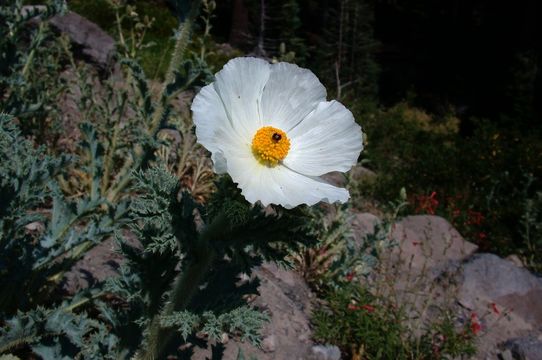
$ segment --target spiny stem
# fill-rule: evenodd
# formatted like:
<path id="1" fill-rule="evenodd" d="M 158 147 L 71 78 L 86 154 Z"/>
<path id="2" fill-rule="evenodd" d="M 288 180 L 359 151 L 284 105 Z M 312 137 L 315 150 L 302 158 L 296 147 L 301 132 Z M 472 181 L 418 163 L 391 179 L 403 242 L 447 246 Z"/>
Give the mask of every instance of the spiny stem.
<path id="1" fill-rule="evenodd" d="M 32 48 L 27 58 L 24 66 L 22 70 L 22 76 L 26 79 L 27 79 L 29 70 L 33 63 L 34 58 L 37 47 L 41 44 L 41 41 L 43 37 L 45 26 L 42 21 L 41 22 L 38 29 L 38 33 L 35 38 L 36 43 Z"/>
<path id="2" fill-rule="evenodd" d="M 163 99 L 167 86 L 175 80 L 175 71 L 178 69 L 183 57 L 183 55 L 189 43 L 191 33 L 193 25 L 199 11 L 201 0 L 194 0 L 190 9 L 190 11 L 185 21 L 179 25 L 177 38 L 170 63 L 168 68 L 160 95 L 160 99 Z M 159 130 L 160 122 L 166 108 L 162 102 L 160 102 L 159 107 L 155 112 L 151 122 L 150 133 L 154 135 Z"/>
<path id="3" fill-rule="evenodd" d="M 170 329 L 161 327 L 160 322 L 161 317 L 172 315 L 174 312 L 184 310 L 189 304 L 216 257 L 216 253 L 210 244 L 214 241 L 219 241 L 224 235 L 224 230 L 228 225 L 226 216 L 222 213 L 209 225 L 199 237 L 196 242 L 191 255 L 191 260 L 186 267 L 178 276 L 173 286 L 170 299 L 162 312 L 154 316 L 149 327 L 145 351 L 141 352 L 136 355 L 135 359 L 140 360 L 147 360 L 160 359 L 165 347 L 175 332 Z"/>
<path id="4" fill-rule="evenodd" d="M 112 169 L 113 163 L 113 159 L 115 152 L 117 148 L 118 135 L 120 131 L 122 116 L 124 112 L 127 97 L 123 96 L 121 102 L 118 117 L 116 122 L 114 126 L 114 130 L 110 144 L 108 148 L 104 163 L 104 172 L 102 180 L 103 182 L 103 190 L 108 189 L 110 173 Z"/>
<path id="5" fill-rule="evenodd" d="M 155 316 L 151 322 L 149 334 L 147 341 L 147 349 L 145 354 L 137 359 L 144 360 L 159 359 L 173 334 L 172 329 L 161 327 L 160 320 L 162 316 L 171 315 L 173 312 L 182 310 L 187 306 L 207 272 L 214 259 L 213 251 L 209 251 L 201 257 L 197 258 L 190 262 L 185 270 L 180 275 L 175 282 L 174 288 L 172 292 L 172 296 L 170 300 L 162 313 Z"/>
<path id="6" fill-rule="evenodd" d="M 168 85 L 174 81 L 175 77 L 175 72 L 179 67 L 182 60 L 184 52 L 189 42 L 193 24 L 197 16 L 201 2 L 201 0 L 193 0 L 191 9 L 185 21 L 179 25 L 177 41 L 173 52 L 159 98 L 160 100 L 158 107 L 154 112 L 149 129 L 149 135 L 156 137 L 160 127 L 160 121 L 164 115 L 167 107 L 163 101 Z M 108 190 L 107 199 L 112 202 L 116 201 L 121 191 L 130 183 L 132 172 L 127 170 L 116 184 L 115 188 Z M 137 155 L 135 160 L 129 169 L 138 169 L 142 164 L 143 159 L 145 158 L 144 154 L 137 153 L 137 147 L 135 151 Z"/>

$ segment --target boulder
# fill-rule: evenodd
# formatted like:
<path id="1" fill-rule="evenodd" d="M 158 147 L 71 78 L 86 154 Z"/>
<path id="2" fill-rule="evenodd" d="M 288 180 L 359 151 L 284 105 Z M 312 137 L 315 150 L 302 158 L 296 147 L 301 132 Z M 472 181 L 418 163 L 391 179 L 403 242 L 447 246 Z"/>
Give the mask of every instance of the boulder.
<path id="1" fill-rule="evenodd" d="M 240 349 L 246 359 L 255 358 L 260 360 L 285 359 L 290 359 L 294 360 L 301 359 L 311 360 L 322 359 L 336 360 L 340 358 L 340 352 L 336 347 L 319 346 L 314 344 L 311 339 L 310 317 L 314 296 L 301 276 L 293 271 L 282 269 L 271 263 L 265 263 L 253 272 L 260 280 L 259 295 L 253 300 L 252 305 L 264 310 L 270 315 L 270 321 L 262 330 L 263 340 L 260 348 L 230 338 L 227 343 L 221 345 L 223 349 L 221 358 L 225 360 L 236 360 Z M 209 344 L 208 349 L 192 348 L 193 352 L 192 359 L 197 360 L 203 360 L 211 357 L 213 344 Z"/>
<path id="2" fill-rule="evenodd" d="M 503 259 L 493 254 L 477 254 L 466 261 L 462 266 L 456 277 L 456 282 L 458 286 L 457 300 L 460 305 L 470 313 L 474 313 L 478 315 L 481 321 L 482 333 L 477 343 L 479 359 L 512 357 L 514 359 L 542 359 L 541 351 L 534 357 L 522 357 L 516 354 L 536 354 L 540 349 L 539 338 L 542 327 L 542 279 L 534 275 L 524 268 L 518 266 L 511 261 Z M 505 352 L 499 353 L 498 344 L 505 348 Z"/>
<path id="3" fill-rule="evenodd" d="M 98 66 L 102 70 L 109 69 L 112 64 L 113 57 L 115 53 L 115 40 L 97 25 L 83 17 L 70 11 L 64 15 L 58 15 L 50 19 L 49 22 L 53 29 L 67 35 L 74 46 L 75 50 L 79 50 L 80 54 L 87 60 Z"/>
<path id="4" fill-rule="evenodd" d="M 422 271 L 425 269 L 431 269 L 435 275 L 439 273 L 450 264 L 458 262 L 473 254 L 479 248 L 474 244 L 466 241 L 448 221 L 441 217 L 429 215 L 416 215 L 406 217 L 397 223 L 393 225 L 391 237 L 396 241 L 398 246 L 393 249 L 392 258 L 402 266 L 406 266 L 414 271 Z"/>
<path id="5" fill-rule="evenodd" d="M 475 309 L 479 303 L 494 303 L 501 308 L 510 310 L 530 324 L 536 327 L 542 327 L 542 278 L 535 276 L 527 270 L 519 267 L 512 262 L 502 259 L 494 254 L 480 254 L 471 258 L 462 268 L 462 280 L 458 295 L 459 302 L 466 308 Z"/>
<path id="6" fill-rule="evenodd" d="M 355 165 L 348 173 L 348 174 L 351 180 L 356 181 L 374 181 L 376 178 L 377 174 L 373 171 L 365 167 L 360 165 Z"/>
<path id="7" fill-rule="evenodd" d="M 69 294 L 74 294 L 81 290 L 92 286 L 110 277 L 117 276 L 118 274 L 117 270 L 123 261 L 122 257 L 116 250 L 116 245 L 113 239 L 107 239 L 86 252 L 84 256 L 65 274 L 62 283 L 62 289 Z"/>
<path id="8" fill-rule="evenodd" d="M 312 347 L 312 355 L 314 359 L 315 360 L 340 360 L 341 358 L 341 354 L 340 350 L 337 346 L 323 345 L 316 345 Z"/>
<path id="9" fill-rule="evenodd" d="M 360 243 L 364 240 L 367 235 L 374 233 L 377 225 L 381 223 L 381 220 L 376 216 L 370 213 L 363 212 L 365 213 L 354 213 L 351 219 L 351 223 L 350 223 L 352 230 L 352 234 L 356 243 Z"/>
<path id="10" fill-rule="evenodd" d="M 360 165 L 354 165 L 346 174 L 341 172 L 336 171 L 330 172 L 321 176 L 325 181 L 335 186 L 340 187 L 346 187 L 348 183 L 352 181 L 357 182 L 367 180 L 371 181 L 376 177 L 376 173 Z"/>
<path id="11" fill-rule="evenodd" d="M 75 48 L 86 60 L 91 62 L 102 70 L 108 70 L 112 64 L 113 57 L 115 53 L 115 40 L 96 24 L 72 11 L 68 11 L 65 15 L 57 15 L 48 20 L 53 30 L 67 35 Z M 34 11 L 42 12 L 46 9 L 44 5 L 27 5 L 22 7 L 22 16 Z M 35 24 L 41 21 L 41 17 L 37 16 L 30 21 Z"/>
<path id="12" fill-rule="evenodd" d="M 533 360 L 540 360 L 542 357 L 542 337 L 529 336 L 508 340 L 503 346 L 511 355 L 512 359 Z"/>
<path id="13" fill-rule="evenodd" d="M 338 187 L 345 187 L 347 184 L 347 178 L 344 173 L 336 171 L 334 171 L 325 174 L 321 176 L 322 179 L 326 181 L 326 182 Z"/>

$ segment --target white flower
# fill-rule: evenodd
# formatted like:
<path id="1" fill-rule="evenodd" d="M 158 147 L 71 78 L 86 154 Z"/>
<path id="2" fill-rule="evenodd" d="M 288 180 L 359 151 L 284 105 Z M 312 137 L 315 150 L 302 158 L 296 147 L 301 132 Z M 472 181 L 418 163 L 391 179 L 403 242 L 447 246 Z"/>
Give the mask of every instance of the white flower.
<path id="1" fill-rule="evenodd" d="M 216 76 L 216 81 L 204 87 L 194 99 L 192 109 L 198 142 L 211 152 L 215 170 L 218 174 L 227 172 L 238 185 L 244 197 L 251 203 L 259 201 L 264 205 L 277 204 L 290 208 L 303 204 L 312 205 L 320 201 L 333 202 L 346 202 L 350 196 L 347 190 L 333 186 L 322 180 L 319 176 L 334 171 L 346 172 L 356 163 L 362 147 L 362 129 L 355 123 L 352 113 L 337 101 L 326 101 L 326 90 L 312 72 L 292 64 L 284 63 L 271 64 L 261 59 L 245 57 L 230 60 Z"/>

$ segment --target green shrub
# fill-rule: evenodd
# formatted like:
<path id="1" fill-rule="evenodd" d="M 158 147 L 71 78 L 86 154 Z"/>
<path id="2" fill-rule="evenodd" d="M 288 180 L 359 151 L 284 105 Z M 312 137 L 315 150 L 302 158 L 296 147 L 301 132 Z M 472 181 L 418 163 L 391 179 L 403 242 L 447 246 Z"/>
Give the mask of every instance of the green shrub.
<path id="1" fill-rule="evenodd" d="M 385 298 L 375 296 L 360 284 L 350 283 L 325 295 L 326 305 L 315 312 L 312 319 L 315 326 L 315 339 L 322 342 L 336 345 L 352 360 L 365 359 L 445 359 L 463 356 L 475 355 L 474 336 L 468 326 L 457 326 L 449 314 L 445 314 L 438 320 L 428 325 L 418 339 L 414 333 L 407 325 L 407 320 L 404 307 Z"/>
<path id="2" fill-rule="evenodd" d="M 401 103 L 389 109 L 366 115 L 362 121 L 367 135 L 366 140 L 366 148 L 363 155 L 368 161 L 368 166 L 377 172 L 378 178 L 372 191 L 377 198 L 384 199 L 393 199 L 403 186 L 410 195 L 429 189 L 437 191 L 441 188 L 449 188 L 454 187 L 457 177 L 455 173 L 458 152 L 456 143 L 456 137 L 458 130 L 458 120 L 451 116 L 437 118 L 428 114 L 405 103 Z"/>
<path id="3" fill-rule="evenodd" d="M 526 199 L 533 199 L 540 186 L 540 180 L 542 176 L 540 132 L 536 130 L 526 133 L 514 128 L 505 129 L 498 123 L 480 119 L 470 119 L 473 129 L 470 135 L 460 134 L 460 120 L 451 114 L 438 116 L 429 114 L 406 103 L 402 103 L 385 110 L 373 110 L 356 107 L 367 135 L 363 160 L 366 165 L 377 173 L 377 178 L 355 185 L 354 194 L 375 199 L 382 204 L 394 198 L 401 187 L 405 187 L 410 196 L 411 212 L 437 214 L 445 217 L 456 226 L 465 238 L 478 244 L 482 250 L 495 252 L 503 255 L 529 252 L 527 242 L 523 239 L 520 221 L 524 213 Z M 430 199 L 436 203 L 430 208 L 422 204 Z M 473 214 L 478 214 L 484 221 L 472 220 Z M 533 178 L 527 187 L 528 177 Z"/>

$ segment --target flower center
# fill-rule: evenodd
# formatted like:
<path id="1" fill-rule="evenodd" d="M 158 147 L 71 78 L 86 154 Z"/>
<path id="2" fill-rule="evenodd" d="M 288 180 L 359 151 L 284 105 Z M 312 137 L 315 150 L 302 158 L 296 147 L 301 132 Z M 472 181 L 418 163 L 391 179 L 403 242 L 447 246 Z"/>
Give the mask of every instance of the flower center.
<path id="1" fill-rule="evenodd" d="M 273 167 L 277 165 L 279 161 L 283 160 L 287 155 L 290 148 L 290 142 L 284 131 L 270 126 L 266 126 L 259 129 L 254 136 L 252 142 L 252 150 L 254 155 L 262 164 Z"/>

